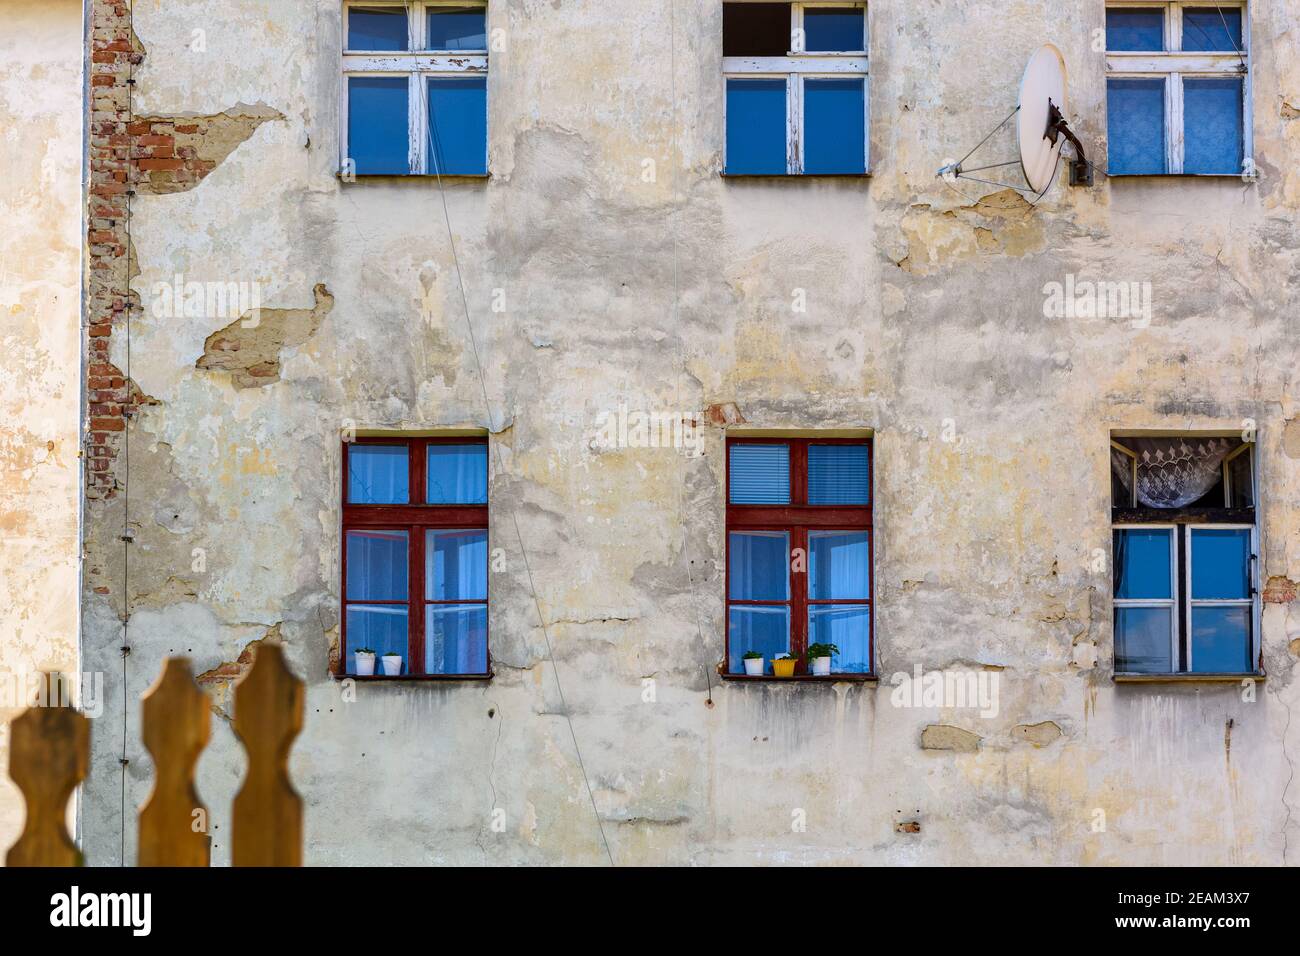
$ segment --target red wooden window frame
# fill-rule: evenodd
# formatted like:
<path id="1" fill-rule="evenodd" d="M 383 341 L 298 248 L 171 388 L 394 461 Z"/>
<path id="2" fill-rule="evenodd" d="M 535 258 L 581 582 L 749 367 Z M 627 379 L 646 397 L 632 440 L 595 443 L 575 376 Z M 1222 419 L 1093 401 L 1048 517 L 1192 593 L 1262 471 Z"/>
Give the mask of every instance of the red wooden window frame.
<path id="1" fill-rule="evenodd" d="M 368 680 L 348 672 L 347 610 L 349 603 L 406 605 L 408 609 L 407 672 L 395 679 L 449 679 L 486 678 L 491 676 L 490 621 L 487 638 L 486 669 L 483 673 L 453 674 L 425 674 L 425 605 L 430 604 L 489 604 L 488 600 L 433 601 L 425 599 L 425 532 L 431 530 L 488 530 L 488 505 L 426 504 L 427 450 L 430 445 L 483 445 L 486 454 L 487 439 L 473 436 L 404 438 L 386 437 L 356 438 L 342 445 L 341 617 L 341 650 L 337 674 L 355 679 Z M 347 532 L 365 530 L 406 531 L 408 538 L 408 601 L 349 600 L 347 592 Z M 408 455 L 408 504 L 354 504 L 349 502 L 350 449 L 357 445 L 406 447 Z"/>
<path id="2" fill-rule="evenodd" d="M 726 468 L 726 638 L 725 657 L 729 674 L 743 674 L 730 670 L 730 609 L 734 606 L 755 606 L 790 607 L 790 650 L 801 658 L 795 673 L 808 674 L 807 662 L 803 658 L 808 646 L 808 607 L 822 605 L 861 605 L 868 608 L 868 659 L 871 663 L 869 676 L 874 675 L 874 631 L 875 627 L 874 596 L 875 579 L 872 511 L 874 476 L 873 444 L 870 439 L 730 437 L 727 441 Z M 732 600 L 730 582 L 730 548 L 732 531 L 768 531 L 787 532 L 792 552 L 800 548 L 807 564 L 809 530 L 866 531 L 868 540 L 869 586 L 867 599 L 831 599 L 809 600 L 807 592 L 807 571 L 796 571 L 792 555 L 788 555 L 790 601 L 764 601 Z M 867 450 L 869 487 L 867 505 L 812 505 L 808 503 L 808 445 L 846 445 L 865 446 Z M 737 504 L 731 503 L 731 447 L 742 444 L 783 445 L 789 448 L 790 500 L 789 505 Z"/>

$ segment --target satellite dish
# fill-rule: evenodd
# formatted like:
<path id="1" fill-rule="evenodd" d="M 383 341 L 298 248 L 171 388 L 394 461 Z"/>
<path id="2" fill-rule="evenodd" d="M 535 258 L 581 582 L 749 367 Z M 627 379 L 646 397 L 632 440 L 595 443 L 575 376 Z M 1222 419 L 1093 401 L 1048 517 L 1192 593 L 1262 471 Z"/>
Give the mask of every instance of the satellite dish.
<path id="1" fill-rule="evenodd" d="M 939 170 L 940 177 L 962 178 L 1034 194 L 1035 201 L 1045 195 L 1055 180 L 1064 142 L 1068 140 L 1074 146 L 1075 158 L 1070 161 L 1070 185 L 1092 185 L 1092 167 L 1086 160 L 1082 144 L 1068 126 L 1065 115 L 1068 108 L 1066 71 L 1063 56 L 1055 45 L 1047 42 L 1031 56 L 1023 72 L 1017 105 L 1014 111 L 960 160 L 946 165 Z M 1017 160 L 967 167 L 962 164 L 1012 119 L 1016 118 L 1016 138 L 1019 156 Z M 1010 184 L 968 175 L 981 171 L 1019 165 L 1026 185 Z"/>
<path id="2" fill-rule="evenodd" d="M 1022 170 L 1030 189 L 1037 194 L 1045 193 L 1052 183 L 1064 141 L 1062 137 L 1048 134 L 1053 106 L 1060 114 L 1067 110 L 1065 66 L 1061 53 L 1054 45 L 1048 43 L 1039 48 L 1029 60 L 1022 77 L 1017 108 L 1017 139 Z"/>

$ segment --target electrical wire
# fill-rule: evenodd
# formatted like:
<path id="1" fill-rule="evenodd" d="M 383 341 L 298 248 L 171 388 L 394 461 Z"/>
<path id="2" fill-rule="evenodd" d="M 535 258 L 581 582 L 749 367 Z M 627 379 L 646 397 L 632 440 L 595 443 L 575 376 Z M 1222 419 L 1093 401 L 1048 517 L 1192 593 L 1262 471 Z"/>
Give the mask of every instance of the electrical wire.
<path id="1" fill-rule="evenodd" d="M 123 299 L 124 303 L 123 321 L 125 352 L 124 364 L 123 443 L 123 466 L 121 472 L 123 511 L 122 543 L 123 549 L 122 588 L 123 615 L 121 652 L 122 664 L 122 725 L 120 765 L 120 843 L 121 865 L 126 866 L 127 791 L 129 696 L 128 690 L 129 626 L 131 611 L 131 600 L 129 584 L 131 536 L 130 529 L 130 499 L 129 495 L 131 411 L 133 380 L 131 376 L 131 321 L 132 299 L 130 287 L 130 267 L 132 243 L 131 226 L 135 179 L 133 175 L 134 148 L 132 140 L 128 137 L 126 169 L 125 214 L 124 227 L 126 243 L 124 261 Z M 134 43 L 126 54 L 128 70 L 126 95 L 128 131 L 134 120 L 133 94 L 134 90 Z M 128 4 L 128 27 L 134 39 L 133 4 Z"/>

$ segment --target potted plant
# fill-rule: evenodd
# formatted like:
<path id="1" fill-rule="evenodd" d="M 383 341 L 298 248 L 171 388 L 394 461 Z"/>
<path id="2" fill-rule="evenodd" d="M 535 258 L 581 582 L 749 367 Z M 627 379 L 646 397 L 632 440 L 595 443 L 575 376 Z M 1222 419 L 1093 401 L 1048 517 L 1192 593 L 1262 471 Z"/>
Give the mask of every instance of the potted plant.
<path id="1" fill-rule="evenodd" d="M 382 657 L 383 671 L 385 676 L 400 676 L 402 668 L 402 659 L 401 655 L 393 652 L 387 652 Z"/>
<path id="2" fill-rule="evenodd" d="M 374 649 L 368 648 L 359 648 L 354 651 L 355 661 L 355 672 L 357 676 L 371 676 L 374 674 L 376 657 Z"/>
<path id="3" fill-rule="evenodd" d="M 756 651 L 748 651 L 743 656 L 745 672 L 747 676 L 762 676 L 764 673 L 764 658 L 762 654 Z"/>
<path id="4" fill-rule="evenodd" d="M 783 653 L 776 656 L 773 660 L 773 669 L 775 677 L 792 677 L 799 658 L 789 653 Z"/>
<path id="5" fill-rule="evenodd" d="M 822 676 L 830 675 L 831 669 L 832 655 L 839 653 L 838 647 L 832 643 L 813 643 L 807 647 L 807 655 L 812 674 Z"/>

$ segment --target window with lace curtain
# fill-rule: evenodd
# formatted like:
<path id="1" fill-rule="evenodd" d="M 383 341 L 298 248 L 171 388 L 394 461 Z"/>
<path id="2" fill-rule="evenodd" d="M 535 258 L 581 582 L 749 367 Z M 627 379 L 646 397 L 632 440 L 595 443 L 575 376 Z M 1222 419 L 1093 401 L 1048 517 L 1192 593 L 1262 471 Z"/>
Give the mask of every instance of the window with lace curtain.
<path id="1" fill-rule="evenodd" d="M 373 671 L 378 678 L 489 677 L 488 632 L 488 467 L 486 438 L 357 438 L 344 444 L 341 675 L 369 676 L 370 666 L 359 668 L 358 651 L 372 664 L 386 655 L 402 658 L 396 674 L 381 666 Z"/>
<path id="2" fill-rule="evenodd" d="M 1254 444 L 1235 436 L 1175 435 L 1112 437 L 1111 446 L 1113 538 L 1114 669 L 1117 677 L 1144 675 L 1249 675 L 1257 672 L 1259 611 L 1257 585 L 1258 536 L 1255 503 Z"/>

